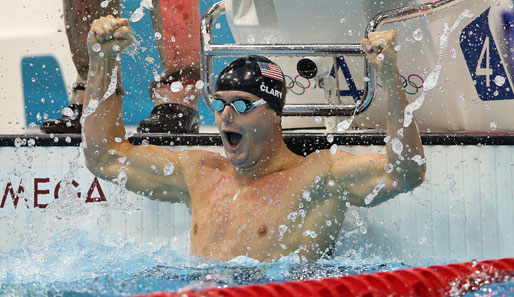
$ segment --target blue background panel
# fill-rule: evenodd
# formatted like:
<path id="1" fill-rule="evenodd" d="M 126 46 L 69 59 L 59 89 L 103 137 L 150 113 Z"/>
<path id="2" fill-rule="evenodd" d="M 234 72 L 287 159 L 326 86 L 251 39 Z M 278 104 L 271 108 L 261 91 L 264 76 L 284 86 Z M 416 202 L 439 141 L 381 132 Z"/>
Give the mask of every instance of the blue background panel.
<path id="1" fill-rule="evenodd" d="M 61 108 L 68 105 L 68 97 L 61 70 L 56 59 L 51 56 L 40 56 L 36 57 L 26 57 L 22 59 L 21 63 L 23 91 L 26 109 L 26 124 L 34 123 L 40 126 L 44 119 L 45 114 L 50 118 L 61 118 Z"/>
<path id="2" fill-rule="evenodd" d="M 514 99 L 514 95 L 510 84 L 506 72 L 489 26 L 489 17 L 490 7 L 482 13 L 482 14 L 463 29 L 460 35 L 460 45 L 471 76 L 475 84 L 476 90 L 481 100 L 497 100 Z M 504 78 L 504 84 L 498 84 L 494 81 L 496 77 Z"/>

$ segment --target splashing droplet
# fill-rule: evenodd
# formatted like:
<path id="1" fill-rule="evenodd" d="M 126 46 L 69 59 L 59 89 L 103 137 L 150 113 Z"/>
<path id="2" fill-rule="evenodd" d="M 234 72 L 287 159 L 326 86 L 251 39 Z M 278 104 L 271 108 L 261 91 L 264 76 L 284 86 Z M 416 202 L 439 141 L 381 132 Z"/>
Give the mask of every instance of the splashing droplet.
<path id="1" fill-rule="evenodd" d="M 20 139 L 21 138 L 16 138 L 14 142 L 16 148 L 20 148 L 24 143 L 24 140 Z"/>
<path id="2" fill-rule="evenodd" d="M 66 107 L 62 109 L 61 113 L 65 116 L 72 117 L 74 114 L 73 110 L 70 108 L 68 107 Z"/>
<path id="3" fill-rule="evenodd" d="M 283 236 L 288 229 L 289 228 L 285 225 L 279 225 L 278 229 L 279 233 L 279 240 L 282 240 Z"/>
<path id="4" fill-rule="evenodd" d="M 494 81 L 496 85 L 500 87 L 504 85 L 506 80 L 505 81 L 505 77 L 499 75 L 495 77 Z"/>
<path id="5" fill-rule="evenodd" d="M 172 92 L 178 92 L 182 91 L 184 87 L 183 86 L 181 82 L 176 81 L 171 84 L 170 88 Z"/>
<path id="6" fill-rule="evenodd" d="M 107 8 L 109 4 L 112 0 L 105 0 L 101 2 L 100 5 L 102 8 Z"/>
<path id="7" fill-rule="evenodd" d="M 337 144 L 333 144 L 330 148 L 330 152 L 331 154 L 335 154 L 337 152 L 338 148 Z"/>
<path id="8" fill-rule="evenodd" d="M 303 234 L 304 236 L 308 236 L 314 239 L 314 238 L 318 237 L 317 236 L 316 232 L 315 232 L 311 230 L 306 230 Z"/>
<path id="9" fill-rule="evenodd" d="M 331 143 L 334 141 L 334 136 L 332 134 L 328 134 L 327 136 L 327 140 L 330 144 Z"/>
<path id="10" fill-rule="evenodd" d="M 297 212 L 292 212 L 288 214 L 287 219 L 293 222 L 295 222 L 298 215 Z"/>
<path id="11" fill-rule="evenodd" d="M 204 87 L 204 83 L 203 80 L 198 80 L 197 82 L 196 80 L 195 87 L 197 89 L 202 89 Z"/>
<path id="12" fill-rule="evenodd" d="M 389 163 L 387 163 L 384 167 L 384 169 L 386 173 L 390 173 L 392 172 L 394 168 L 393 164 Z"/>
<path id="13" fill-rule="evenodd" d="M 419 28 L 417 28 L 413 33 L 412 35 L 415 40 L 417 41 L 421 41 L 423 38 L 423 31 Z"/>
<path id="14" fill-rule="evenodd" d="M 164 174 L 165 176 L 169 176 L 169 175 L 173 174 L 174 170 L 174 164 L 170 162 L 169 162 L 165 165 L 164 170 Z"/>
<path id="15" fill-rule="evenodd" d="M 421 166 L 422 165 L 426 163 L 426 159 L 421 157 L 420 155 L 416 155 L 411 158 L 411 159 L 419 165 Z"/>
<path id="16" fill-rule="evenodd" d="M 403 145 L 401 141 L 397 138 L 393 138 L 391 141 L 391 146 L 393 151 L 398 155 L 400 159 L 402 158 L 401 154 L 403 150 Z"/>
<path id="17" fill-rule="evenodd" d="M 92 51 L 97 52 L 99 52 L 101 49 L 101 45 L 98 43 L 94 43 L 92 46 Z"/>
<path id="18" fill-rule="evenodd" d="M 381 180 L 378 180 L 377 184 L 371 193 L 366 196 L 365 198 L 365 202 L 367 205 L 372 203 L 374 199 L 385 185 L 385 180 L 383 179 L 379 179 Z"/>
<path id="19" fill-rule="evenodd" d="M 337 129 L 338 132 L 343 132 L 349 129 L 350 126 L 353 120 L 353 118 L 342 121 L 338 124 L 336 129 Z"/>
<path id="20" fill-rule="evenodd" d="M 303 199 L 305 199 L 307 201 L 311 201 L 310 192 L 311 191 L 306 191 L 308 190 L 304 191 L 302 195 Z"/>
<path id="21" fill-rule="evenodd" d="M 145 14 L 142 6 L 141 6 L 137 8 L 130 17 L 129 20 L 131 22 L 137 22 L 141 20 Z"/>

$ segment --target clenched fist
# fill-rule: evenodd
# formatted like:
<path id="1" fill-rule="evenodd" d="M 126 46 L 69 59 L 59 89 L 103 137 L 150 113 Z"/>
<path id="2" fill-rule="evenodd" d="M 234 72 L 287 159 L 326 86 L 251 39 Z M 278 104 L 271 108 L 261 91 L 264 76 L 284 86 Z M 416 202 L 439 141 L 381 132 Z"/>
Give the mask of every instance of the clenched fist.
<path id="1" fill-rule="evenodd" d="M 396 73 L 397 53 L 396 55 L 395 45 L 397 32 L 393 30 L 378 32 L 371 32 L 367 38 L 362 39 L 361 44 L 367 55 L 368 60 L 376 70 L 380 76 Z"/>
<path id="2" fill-rule="evenodd" d="M 131 45 L 134 40 L 128 19 L 122 18 L 116 18 L 111 15 L 109 15 L 93 21 L 90 31 L 88 34 L 87 45 L 90 59 L 105 59 L 114 58 Z"/>

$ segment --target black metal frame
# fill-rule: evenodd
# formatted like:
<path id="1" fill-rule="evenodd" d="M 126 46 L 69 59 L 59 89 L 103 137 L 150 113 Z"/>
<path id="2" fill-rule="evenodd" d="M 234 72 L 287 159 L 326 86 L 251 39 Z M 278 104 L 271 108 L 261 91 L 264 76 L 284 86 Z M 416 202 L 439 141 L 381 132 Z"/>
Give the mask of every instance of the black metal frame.
<path id="1" fill-rule="evenodd" d="M 302 155 L 307 155 L 317 150 L 328 149 L 334 144 L 341 145 L 361 145 L 365 146 L 374 145 L 384 146 L 385 133 L 355 133 L 333 134 L 334 139 L 333 142 L 328 142 L 326 133 L 284 133 L 283 136 L 288 147 L 297 154 Z M 421 135 L 422 141 L 424 145 L 498 145 L 514 145 L 514 133 L 426 133 Z M 135 145 L 140 145 L 146 142 L 149 144 L 165 146 L 222 146 L 221 136 L 217 133 L 204 133 L 202 134 L 169 134 L 135 135 L 129 138 L 130 142 Z M 51 137 L 50 135 L 38 134 L 28 134 L 24 135 L 0 135 L 0 147 L 14 147 L 16 138 L 26 140 L 21 146 L 27 148 L 29 139 L 34 139 L 33 143 L 34 147 L 78 147 L 81 141 L 80 135 L 74 134 L 64 134 Z"/>

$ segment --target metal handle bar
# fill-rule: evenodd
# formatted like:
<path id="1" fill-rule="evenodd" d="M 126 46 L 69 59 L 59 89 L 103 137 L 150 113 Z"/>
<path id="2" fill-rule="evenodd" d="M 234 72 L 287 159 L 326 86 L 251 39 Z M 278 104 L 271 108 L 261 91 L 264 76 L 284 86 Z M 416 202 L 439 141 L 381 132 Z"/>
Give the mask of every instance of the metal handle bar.
<path id="1" fill-rule="evenodd" d="M 225 13 L 225 4 L 223 0 L 211 6 L 204 15 L 201 22 L 201 41 L 200 58 L 202 80 L 204 81 L 203 96 L 205 102 L 210 108 L 210 99 L 213 88 L 211 79 L 213 66 L 212 61 L 212 56 L 230 56 L 234 57 L 255 54 L 281 56 L 279 55 L 298 56 L 321 56 L 354 55 L 364 55 L 365 62 L 365 76 L 370 79 L 365 82 L 363 99 L 359 100 L 354 104 L 345 105 L 325 104 L 285 104 L 283 112 L 283 116 L 347 116 L 363 112 L 370 104 L 374 95 L 375 78 L 374 71 L 359 44 L 295 44 L 251 45 L 211 44 L 213 24 L 220 15 Z M 375 31 L 383 24 L 406 20 L 429 14 L 454 5 L 465 0 L 441 0 L 437 2 L 423 4 L 418 6 L 401 8 L 378 13 L 367 25 L 365 36 Z"/>
<path id="2" fill-rule="evenodd" d="M 367 26 L 365 36 L 367 37 L 370 32 L 374 32 L 382 25 L 389 23 L 397 22 L 406 20 L 434 13 L 443 9 L 447 9 L 464 1 L 465 0 L 441 0 L 423 4 L 418 6 L 406 7 L 390 10 L 385 11 L 381 12 L 374 16 Z"/>
<path id="3" fill-rule="evenodd" d="M 212 44 L 212 31 L 213 25 L 217 18 L 225 12 L 224 0 L 216 3 L 207 10 L 202 19 L 201 28 L 201 67 L 202 79 L 204 82 L 203 97 L 207 105 L 210 106 L 210 99 L 213 89 L 213 84 L 211 80 L 212 74 L 212 56 L 230 56 L 234 57 L 254 54 L 278 56 L 317 56 L 360 55 L 364 55 L 364 52 L 359 44 L 294 44 L 252 45 Z M 283 116 L 348 116 L 362 111 L 368 106 L 372 99 L 373 95 L 373 90 L 368 91 L 368 85 L 373 85 L 373 81 L 365 82 L 365 90 L 364 94 L 368 94 L 364 100 L 360 100 L 355 104 L 344 105 L 326 104 L 285 104 L 283 112 Z M 371 67 L 369 65 L 365 70 L 366 76 Z M 365 107 L 361 109 L 358 107 Z"/>

